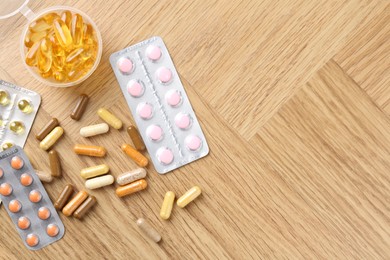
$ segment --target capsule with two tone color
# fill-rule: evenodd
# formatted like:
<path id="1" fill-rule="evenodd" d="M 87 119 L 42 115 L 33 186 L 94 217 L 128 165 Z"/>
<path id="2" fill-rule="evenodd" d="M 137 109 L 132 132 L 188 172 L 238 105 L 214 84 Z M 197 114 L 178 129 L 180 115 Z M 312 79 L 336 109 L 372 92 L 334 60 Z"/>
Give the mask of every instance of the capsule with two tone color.
<path id="1" fill-rule="evenodd" d="M 44 150 L 47 150 L 54 145 L 63 134 L 64 132 L 63 128 L 59 126 L 57 126 L 40 142 L 40 148 Z"/>

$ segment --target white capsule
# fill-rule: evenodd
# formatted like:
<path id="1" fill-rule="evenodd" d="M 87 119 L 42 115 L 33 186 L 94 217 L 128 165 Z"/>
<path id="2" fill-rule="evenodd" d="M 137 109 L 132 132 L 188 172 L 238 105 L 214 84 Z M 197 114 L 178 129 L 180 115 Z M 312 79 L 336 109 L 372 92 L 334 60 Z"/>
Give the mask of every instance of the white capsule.
<path id="1" fill-rule="evenodd" d="M 111 175 L 103 175 L 105 176 L 100 176 L 95 178 L 89 179 L 85 182 L 85 187 L 89 189 L 95 189 L 110 185 L 114 182 L 114 177 Z"/>
<path id="2" fill-rule="evenodd" d="M 120 185 L 125 185 L 140 179 L 145 178 L 146 174 L 146 170 L 143 168 L 139 168 L 129 172 L 126 172 L 118 176 L 116 182 Z"/>
<path id="3" fill-rule="evenodd" d="M 88 137 L 95 136 L 101 134 L 107 133 L 109 131 L 109 127 L 108 124 L 104 123 L 100 123 L 102 124 L 97 124 L 84 127 L 83 126 L 80 130 L 80 135 L 84 137 Z"/>

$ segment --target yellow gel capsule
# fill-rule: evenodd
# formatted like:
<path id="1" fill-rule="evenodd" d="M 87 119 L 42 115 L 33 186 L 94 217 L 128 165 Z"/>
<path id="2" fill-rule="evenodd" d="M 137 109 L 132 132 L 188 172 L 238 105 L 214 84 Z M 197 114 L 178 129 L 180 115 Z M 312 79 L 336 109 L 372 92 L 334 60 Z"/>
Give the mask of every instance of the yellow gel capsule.
<path id="1" fill-rule="evenodd" d="M 27 33 L 24 40 L 24 43 L 27 48 L 31 48 L 34 43 L 31 39 L 31 33 Z"/>
<path id="2" fill-rule="evenodd" d="M 30 38 L 31 40 L 34 44 L 38 42 L 44 38 L 46 37 L 47 33 L 46 31 L 41 31 L 39 32 L 33 32 L 30 34 Z"/>
<path id="3" fill-rule="evenodd" d="M 52 72 L 50 69 L 49 71 L 44 73 L 40 73 L 40 75 L 44 78 L 48 78 L 52 76 Z"/>
<path id="4" fill-rule="evenodd" d="M 66 79 L 66 75 L 64 71 L 60 71 L 54 70 L 56 71 L 53 71 L 52 75 L 55 80 L 59 82 L 64 82 Z"/>
<path id="5" fill-rule="evenodd" d="M 80 78 L 85 75 L 82 71 L 80 71 L 78 67 L 72 69 L 67 72 L 67 79 L 71 81 L 74 81 Z"/>
<path id="6" fill-rule="evenodd" d="M 9 129 L 15 133 L 19 135 L 23 133 L 24 133 L 25 129 L 25 127 L 23 123 L 24 122 L 18 121 L 12 121 L 9 126 Z"/>
<path id="7" fill-rule="evenodd" d="M 0 105 L 5 106 L 9 104 L 10 102 L 10 97 L 7 91 L 3 90 L 0 90 Z"/>
<path id="8" fill-rule="evenodd" d="M 84 50 L 83 48 L 78 48 L 76 49 L 75 49 L 67 55 L 66 60 L 66 65 L 69 67 L 75 66 L 79 65 L 82 61 L 82 59 L 80 55 Z"/>
<path id="9" fill-rule="evenodd" d="M 100 165 L 94 166 L 82 169 L 80 173 L 81 177 L 85 179 L 86 179 L 102 175 L 108 173 L 109 169 L 109 168 L 106 164 L 102 164 Z"/>
<path id="10" fill-rule="evenodd" d="M 66 25 L 61 19 L 58 18 L 54 20 L 53 25 L 55 35 L 60 45 L 64 48 L 69 49 L 72 45 L 73 41 L 69 29 Z"/>
<path id="11" fill-rule="evenodd" d="M 74 14 L 72 17 L 71 26 L 70 30 L 73 41 L 73 43 L 75 47 L 79 47 L 82 46 L 83 42 L 83 37 L 84 31 L 83 20 L 82 16 L 78 14 Z"/>
<path id="12" fill-rule="evenodd" d="M 165 195 L 164 199 L 160 212 L 160 217 L 165 220 L 169 219 L 171 214 L 174 202 L 175 196 L 174 192 L 170 191 L 168 191 Z"/>
<path id="13" fill-rule="evenodd" d="M 40 148 L 44 150 L 47 150 L 56 143 L 58 139 L 62 136 L 64 132 L 63 128 L 58 126 L 59 127 L 54 128 L 41 142 L 40 144 Z"/>
<path id="14" fill-rule="evenodd" d="M 37 54 L 38 68 L 41 73 L 45 73 L 49 71 L 51 67 L 52 63 L 52 46 L 50 41 L 45 38 L 41 41 L 40 48 L 39 52 Z"/>
<path id="15" fill-rule="evenodd" d="M 177 206 L 180 206 L 178 207 L 183 208 L 198 197 L 201 193 L 201 191 L 200 187 L 196 186 L 194 186 L 183 195 L 177 200 Z"/>
<path id="16" fill-rule="evenodd" d="M 8 149 L 12 147 L 13 147 L 14 144 L 10 142 L 6 142 L 2 144 L 1 147 L 3 151 Z"/>
<path id="17" fill-rule="evenodd" d="M 94 44 L 94 33 L 92 26 L 89 24 L 84 24 L 83 27 L 83 36 L 84 44 L 89 45 L 90 45 Z"/>
<path id="18" fill-rule="evenodd" d="M 65 56 L 65 51 L 59 44 L 56 38 L 55 34 L 49 36 L 49 39 L 52 45 L 53 56 Z"/>
<path id="19" fill-rule="evenodd" d="M 97 112 L 97 113 L 101 119 L 102 119 L 111 126 L 116 129 L 121 129 L 122 127 L 122 121 L 114 115 L 108 111 L 108 110 L 104 108 L 100 108 Z"/>
<path id="20" fill-rule="evenodd" d="M 18 107 L 22 112 L 26 114 L 30 114 L 33 110 L 33 107 L 30 101 L 25 99 L 21 99 L 18 103 Z"/>
<path id="21" fill-rule="evenodd" d="M 29 50 L 26 55 L 25 60 L 26 64 L 30 66 L 35 66 L 37 63 L 37 54 L 40 49 L 40 42 L 36 42 Z"/>
<path id="22" fill-rule="evenodd" d="M 54 69 L 54 70 L 59 71 L 63 71 L 65 66 L 65 56 L 53 56 L 52 58 L 53 62 L 52 60 L 52 65 Z"/>
<path id="23" fill-rule="evenodd" d="M 33 32 L 38 32 L 45 31 L 51 29 L 51 25 L 46 22 L 47 21 L 42 18 L 41 18 L 32 22 L 29 26 L 29 30 Z"/>
<path id="24" fill-rule="evenodd" d="M 52 25 L 55 19 L 57 19 L 61 17 L 56 13 L 48 13 L 50 14 L 46 14 L 43 18 L 49 25 Z"/>
<path id="25" fill-rule="evenodd" d="M 71 28 L 71 24 L 72 16 L 71 12 L 67 10 L 66 10 L 62 12 L 61 15 L 61 20 L 66 24 L 68 28 Z"/>

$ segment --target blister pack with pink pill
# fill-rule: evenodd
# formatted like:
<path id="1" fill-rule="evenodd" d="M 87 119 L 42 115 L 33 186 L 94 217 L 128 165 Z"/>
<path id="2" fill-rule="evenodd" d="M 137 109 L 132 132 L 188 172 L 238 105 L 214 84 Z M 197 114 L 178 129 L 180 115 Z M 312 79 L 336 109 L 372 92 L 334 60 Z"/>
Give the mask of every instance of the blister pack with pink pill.
<path id="1" fill-rule="evenodd" d="M 36 174 L 28 158 L 21 147 L 14 146 L 0 153 L 0 197 L 23 242 L 28 249 L 33 250 L 38 250 L 62 238 L 65 232 L 65 228 L 39 178 Z"/>
<path id="2" fill-rule="evenodd" d="M 209 150 L 206 140 L 184 88 L 167 49 L 161 37 L 153 37 L 149 39 L 110 55 L 110 62 L 125 98 L 152 160 L 155 168 L 160 174 L 164 174 L 203 157 L 207 155 Z"/>

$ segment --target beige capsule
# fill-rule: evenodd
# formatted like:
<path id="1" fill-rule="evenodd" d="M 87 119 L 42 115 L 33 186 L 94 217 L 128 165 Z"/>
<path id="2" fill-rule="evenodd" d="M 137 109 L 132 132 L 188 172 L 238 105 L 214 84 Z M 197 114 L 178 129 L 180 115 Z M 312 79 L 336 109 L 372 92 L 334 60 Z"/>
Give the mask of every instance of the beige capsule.
<path id="1" fill-rule="evenodd" d="M 104 108 L 100 108 L 97 112 L 97 113 L 101 119 L 102 119 L 111 126 L 116 129 L 121 129 L 123 124 L 121 120 L 111 113 L 106 109 Z"/>
<path id="2" fill-rule="evenodd" d="M 57 126 L 40 142 L 40 148 L 44 150 L 47 150 L 54 145 L 63 134 L 64 132 L 63 128 L 59 126 Z"/>
<path id="3" fill-rule="evenodd" d="M 111 175 L 103 175 L 105 176 L 94 177 L 96 178 L 88 179 L 85 183 L 85 187 L 89 189 L 95 189 L 110 185 L 114 182 L 114 177 Z"/>
<path id="4" fill-rule="evenodd" d="M 36 175 L 37 175 L 40 180 L 40 181 L 49 183 L 52 182 L 53 178 L 53 176 L 52 175 L 42 171 L 36 170 L 35 171 Z"/>
<path id="5" fill-rule="evenodd" d="M 129 172 L 126 172 L 118 176 L 116 180 L 117 184 L 121 185 L 125 185 L 140 179 L 142 179 L 146 177 L 146 170 L 143 168 L 139 168 Z"/>
<path id="6" fill-rule="evenodd" d="M 171 214 L 174 202 L 175 196 L 174 192 L 170 191 L 169 191 L 167 192 L 166 192 L 160 212 L 160 217 L 165 220 L 169 219 Z"/>
<path id="7" fill-rule="evenodd" d="M 141 230 L 146 235 L 155 242 L 158 243 L 160 240 L 161 242 L 161 236 L 157 231 L 157 230 L 152 227 L 145 219 L 141 218 L 139 218 L 136 223 L 137 225 Z"/>
<path id="8" fill-rule="evenodd" d="M 85 179 L 86 179 L 102 175 L 108 173 L 109 169 L 108 165 L 104 164 L 99 165 L 82 169 L 80 173 L 81 177 Z"/>
<path id="9" fill-rule="evenodd" d="M 100 123 L 102 124 L 97 124 L 84 127 L 83 126 L 80 130 L 80 135 L 84 137 L 89 137 L 98 135 L 106 133 L 109 131 L 109 127 L 108 124 L 104 123 Z"/>
<path id="10" fill-rule="evenodd" d="M 190 189 L 183 195 L 177 200 L 177 206 L 180 206 L 178 207 L 183 208 L 198 197 L 200 194 L 201 196 L 201 191 L 200 187 L 196 186 L 195 186 Z"/>

